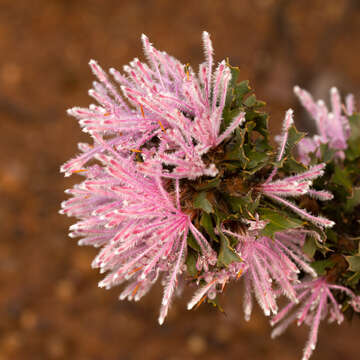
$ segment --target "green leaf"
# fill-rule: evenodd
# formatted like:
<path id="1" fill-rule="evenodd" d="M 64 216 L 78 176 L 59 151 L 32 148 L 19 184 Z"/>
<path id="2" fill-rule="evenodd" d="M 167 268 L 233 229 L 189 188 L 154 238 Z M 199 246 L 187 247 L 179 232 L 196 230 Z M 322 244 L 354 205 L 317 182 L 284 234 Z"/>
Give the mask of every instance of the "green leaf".
<path id="1" fill-rule="evenodd" d="M 228 66 L 230 68 L 231 74 L 231 78 L 229 86 L 230 88 L 234 88 L 234 87 L 238 86 L 237 83 L 240 72 L 240 71 L 239 67 L 233 66 L 232 67 L 229 63 Z M 250 82 L 247 82 L 247 86 L 248 88 L 248 83 Z M 250 92 L 250 89 L 249 90 Z"/>
<path id="2" fill-rule="evenodd" d="M 307 170 L 306 166 L 300 162 L 296 161 L 292 155 L 290 155 L 284 160 L 283 164 L 283 168 L 285 172 L 290 173 L 297 173 L 297 174 L 305 171 L 306 170 Z"/>
<path id="3" fill-rule="evenodd" d="M 326 260 L 322 260 L 316 261 L 310 264 L 312 268 L 316 271 L 318 275 L 325 275 L 327 269 L 331 269 L 335 264 L 331 259 L 324 259 Z"/>
<path id="4" fill-rule="evenodd" d="M 238 128 L 235 132 L 235 141 L 229 144 L 226 148 L 226 150 L 224 158 L 226 160 L 234 160 L 239 161 L 243 169 L 244 169 L 249 161 L 249 160 L 245 154 L 244 149 L 245 134 L 247 130 L 247 128 L 243 129 Z"/>
<path id="5" fill-rule="evenodd" d="M 254 219 L 253 213 L 254 213 L 258 206 L 260 201 L 261 196 L 260 195 L 254 200 L 253 200 L 251 191 L 250 191 L 244 196 L 227 196 L 226 199 L 231 208 L 232 212 L 238 213 L 243 217 L 247 218 L 248 219 Z"/>
<path id="6" fill-rule="evenodd" d="M 217 265 L 220 266 L 227 266 L 233 262 L 240 262 L 242 261 L 238 254 L 235 251 L 235 250 L 230 247 L 229 239 L 223 234 L 219 230 L 220 238 L 220 250 L 219 252 Z"/>
<path id="7" fill-rule="evenodd" d="M 292 217 L 285 213 L 274 210 L 264 208 L 259 210 L 260 215 L 262 220 L 266 220 L 269 221 L 265 228 L 261 231 L 261 235 L 273 238 L 276 232 L 299 227 L 304 226 L 305 222 L 297 218 Z"/>
<path id="8" fill-rule="evenodd" d="M 221 182 L 220 177 L 216 177 L 216 178 L 209 180 L 203 182 L 199 184 L 197 184 L 193 187 L 198 191 L 200 191 L 212 189 L 218 187 L 218 186 L 220 183 Z"/>
<path id="9" fill-rule="evenodd" d="M 347 256 L 345 257 L 347 261 L 349 264 L 349 269 L 350 271 L 359 272 L 360 270 L 360 255 L 356 255 L 352 256 Z"/>
<path id="10" fill-rule="evenodd" d="M 219 242 L 219 241 L 214 231 L 214 227 L 211 216 L 211 215 L 207 214 L 209 213 L 203 212 L 200 220 L 200 224 L 211 238 L 213 240 L 217 242 Z"/>
<path id="11" fill-rule="evenodd" d="M 245 99 L 245 101 L 243 102 L 245 106 L 249 107 L 253 107 L 256 104 L 257 100 L 255 95 L 253 94 L 251 95 Z"/>
<path id="12" fill-rule="evenodd" d="M 254 213 L 258 206 L 259 206 L 261 198 L 261 195 L 259 194 L 254 201 L 252 198 L 250 192 L 248 194 L 251 200 L 248 204 L 248 209 L 250 213 Z"/>
<path id="13" fill-rule="evenodd" d="M 234 92 L 236 97 L 236 98 L 242 101 L 243 97 L 248 94 L 251 90 L 251 88 L 249 85 L 249 81 L 247 80 L 245 80 L 236 85 Z"/>
<path id="14" fill-rule="evenodd" d="M 194 200 L 194 208 L 200 209 L 208 213 L 212 213 L 214 211 L 213 207 L 207 198 L 207 193 L 204 191 L 203 191 L 196 195 L 196 196 Z"/>
<path id="15" fill-rule="evenodd" d="M 311 258 L 313 257 L 317 249 L 316 242 L 314 238 L 310 236 L 307 237 L 302 250 L 303 250 L 303 252 Z"/>
<path id="16" fill-rule="evenodd" d="M 290 155 L 295 145 L 299 143 L 299 142 L 306 134 L 306 133 L 298 131 L 295 126 L 294 123 L 289 129 L 288 133 L 288 137 L 286 145 L 285 156 Z"/>
<path id="17" fill-rule="evenodd" d="M 187 242 L 188 246 L 197 252 L 201 252 L 201 249 L 195 238 L 193 236 L 191 232 L 189 232 L 187 238 Z"/>

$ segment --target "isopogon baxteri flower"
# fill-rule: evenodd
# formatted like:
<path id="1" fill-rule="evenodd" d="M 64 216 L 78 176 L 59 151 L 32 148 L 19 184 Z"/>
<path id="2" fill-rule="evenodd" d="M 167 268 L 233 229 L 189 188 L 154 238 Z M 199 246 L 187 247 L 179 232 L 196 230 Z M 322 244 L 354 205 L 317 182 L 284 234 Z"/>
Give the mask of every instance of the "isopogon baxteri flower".
<path id="1" fill-rule="evenodd" d="M 273 239 L 258 234 L 265 224 L 260 221 L 250 222 L 250 228 L 245 233 L 235 233 L 229 230 L 223 229 L 224 234 L 231 236 L 239 240 L 236 250 L 241 257 L 242 262 L 235 262 L 230 264 L 227 269 L 205 273 L 201 278 L 207 283 L 197 291 L 188 305 L 188 309 L 193 308 L 205 295 L 211 299 L 215 298 L 217 292 L 222 292 L 226 283 L 231 280 L 244 279 L 245 290 L 243 302 L 245 320 L 249 320 L 252 312 L 254 295 L 265 315 L 276 314 L 278 309 L 276 302 L 279 290 L 293 302 L 298 302 L 294 286 L 297 281 L 300 269 L 316 277 L 315 271 L 308 264 L 309 260 L 301 250 L 307 233 L 302 230 L 297 230 L 278 232 Z"/>
<path id="2" fill-rule="evenodd" d="M 332 284 L 327 281 L 326 277 L 322 277 L 317 279 L 305 281 L 294 286 L 296 290 L 299 304 L 291 302 L 280 311 L 271 321 L 271 325 L 277 325 L 272 332 L 272 338 L 282 334 L 293 321 L 297 320 L 297 324 L 300 325 L 305 322 L 310 328 L 310 333 L 308 341 L 304 349 L 303 360 L 308 360 L 316 346 L 320 321 L 328 317 L 330 322 L 336 321 L 340 325 L 344 318 L 339 305 L 332 291 L 342 292 L 348 296 L 350 304 L 356 312 L 360 310 L 360 297 L 356 296 L 351 290 L 343 286 Z"/>
<path id="3" fill-rule="evenodd" d="M 244 112 L 236 116 L 224 132 L 220 133 L 220 128 L 227 91 L 231 76 L 229 68 L 223 60 L 213 73 L 213 49 L 208 32 L 203 32 L 203 38 L 206 60 L 201 66 L 197 76 L 190 66 L 185 66 L 169 55 L 154 48 L 145 35 L 142 36 L 144 49 L 149 65 L 135 58 L 128 66 L 124 66 L 126 77 L 114 69 L 109 69 L 122 91 L 120 95 L 105 73 L 95 61 L 90 60 L 90 66 L 101 83 L 94 82 L 94 87 L 88 92 L 100 105 L 91 105 L 89 109 L 75 107 L 69 110 L 69 114 L 78 118 L 83 129 L 86 132 L 110 136 L 112 138 L 106 140 L 110 146 L 116 146 L 118 150 L 130 155 L 132 151 L 141 151 L 142 146 L 147 145 L 146 156 L 140 166 L 142 172 L 165 177 L 193 179 L 202 175 L 214 176 L 218 173 L 214 164 L 204 165 L 201 155 L 220 144 L 237 127 L 244 121 Z M 92 149 L 85 149 L 83 154 L 63 165 L 62 170 L 67 175 L 80 170 L 84 164 L 98 153 L 106 150 L 96 141 Z M 156 147 L 151 142 L 155 137 L 159 143 Z M 166 171 L 163 165 L 167 165 Z"/>
<path id="4" fill-rule="evenodd" d="M 319 226 L 326 227 L 330 227 L 334 225 L 334 222 L 321 216 L 314 216 L 299 207 L 292 202 L 283 198 L 292 197 L 296 197 L 306 194 L 320 200 L 329 200 L 333 198 L 331 193 L 323 190 L 319 191 L 310 188 L 312 184 L 312 180 L 317 178 L 323 175 L 323 171 L 326 165 L 325 162 L 312 167 L 306 171 L 295 175 L 286 177 L 280 180 L 273 181 L 278 169 L 275 167 L 267 179 L 259 188 L 262 193 L 277 202 L 289 208 L 303 218 Z M 286 114 L 283 126 L 283 132 L 280 143 L 278 155 L 276 160 L 279 162 L 283 159 L 288 139 L 288 134 L 290 127 L 293 123 L 293 112 L 290 108 Z"/>
<path id="5" fill-rule="evenodd" d="M 239 113 L 222 133 L 220 128 L 231 72 L 223 60 L 213 74 L 213 51 L 209 36 L 205 31 L 203 37 L 206 60 L 201 66 L 197 76 L 192 69 L 166 54 L 155 49 L 144 34 L 142 40 L 149 65 L 136 59 L 124 68 L 125 76 L 113 69 L 109 71 L 119 84 L 123 94 L 119 94 L 105 73 L 95 61 L 90 61 L 90 66 L 100 82 L 94 82 L 94 87 L 89 93 L 99 104 L 84 108 L 73 108 L 68 112 L 79 119 L 83 130 L 92 136 L 94 145 L 80 144 L 81 155 L 63 165 L 61 169 L 67 176 L 76 173 L 85 176 L 85 180 L 67 192 L 74 196 L 62 204 L 62 213 L 79 218 L 79 222 L 71 227 L 70 237 L 83 237 L 78 243 L 103 247 L 92 264 L 108 274 L 99 285 L 107 288 L 130 281 L 119 298 L 139 300 L 162 274 L 165 287 L 159 319 L 160 324 L 164 321 L 179 276 L 183 271 L 187 250 L 187 236 L 190 231 L 201 249 L 202 255 L 199 260 L 206 268 L 216 262 L 216 254 L 200 231 L 192 223 L 190 214 L 183 212 L 180 206 L 180 178 L 193 179 L 200 176 L 215 176 L 218 171 L 214 164 L 204 164 L 202 155 L 222 142 L 244 121 L 244 113 Z M 87 165 L 95 159 L 101 165 Z"/>
<path id="6" fill-rule="evenodd" d="M 294 91 L 302 104 L 314 120 L 317 128 L 317 134 L 312 137 L 306 137 L 299 142 L 298 147 L 299 156 L 302 162 L 309 163 L 310 160 L 309 153 L 314 153 L 319 157 L 320 144 L 328 144 L 330 148 L 336 150 L 339 157 L 344 158 L 344 151 L 347 147 L 347 140 L 350 134 L 350 128 L 348 120 L 346 116 L 352 115 L 354 111 L 354 99 L 352 93 L 346 97 L 345 106 L 342 104 L 340 95 L 336 87 L 332 87 L 330 91 L 330 96 L 332 111 L 329 111 L 323 100 L 314 101 L 311 94 L 295 85 Z"/>

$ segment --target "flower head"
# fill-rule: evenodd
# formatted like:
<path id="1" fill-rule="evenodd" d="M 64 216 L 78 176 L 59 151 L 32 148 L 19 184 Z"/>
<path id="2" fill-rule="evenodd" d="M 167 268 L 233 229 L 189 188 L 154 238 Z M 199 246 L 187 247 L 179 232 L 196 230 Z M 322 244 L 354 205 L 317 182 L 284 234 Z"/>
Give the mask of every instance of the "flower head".
<path id="1" fill-rule="evenodd" d="M 192 308 L 206 299 L 214 299 L 230 281 L 244 281 L 244 319 L 249 320 L 255 299 L 267 316 L 274 315 L 273 324 L 281 322 L 274 335 L 285 329 L 289 321 L 283 318 L 298 304 L 300 321 L 312 324 L 311 336 L 303 359 L 308 359 L 315 345 L 320 320 L 326 316 L 341 322 L 342 316 L 333 291 L 340 291 L 348 295 L 348 303 L 359 312 L 360 300 L 346 287 L 328 283 L 325 277 L 307 281 L 306 274 L 316 278 L 316 262 L 330 257 L 323 241 L 331 233 L 331 250 L 337 252 L 339 265 L 349 276 L 338 275 L 340 281 L 355 281 L 352 273 L 357 267 L 358 256 L 351 239 L 357 239 L 358 218 L 350 214 L 358 205 L 358 191 L 357 160 L 360 155 L 350 139 L 349 144 L 354 162 L 350 173 L 337 166 L 345 154 L 350 124 L 345 116 L 354 112 L 352 96 L 347 98 L 344 112 L 337 89 L 331 90 L 332 110 L 331 114 L 322 102 L 315 103 L 307 92 L 296 87 L 296 92 L 317 123 L 319 133 L 317 137 L 303 139 L 299 146 L 301 157 L 306 164 L 301 164 L 294 159 L 292 151 L 303 136 L 293 125 L 293 112 L 290 108 L 286 113 L 278 151 L 271 146 L 268 128 L 268 115 L 260 109 L 265 105 L 256 99 L 247 81 L 236 82 L 240 70 L 223 61 L 214 67 L 213 50 L 209 34 L 203 32 L 205 59 L 197 72 L 165 53 L 154 48 L 144 34 L 142 38 L 147 63 L 136 58 L 124 68 L 124 74 L 110 68 L 112 79 L 94 60 L 90 61 L 91 68 L 97 79 L 89 93 L 99 103 L 88 108 L 71 108 L 68 113 L 78 118 L 83 131 L 91 136 L 92 144 L 78 144 L 81 154 L 60 167 L 67 177 L 74 173 L 83 176 L 83 181 L 67 191 L 72 197 L 62 203 L 61 213 L 76 217 L 79 221 L 70 227 L 70 237 L 80 237 L 79 244 L 102 247 L 91 265 L 107 275 L 98 285 L 107 288 L 124 285 L 119 299 L 140 300 L 159 278 L 164 288 L 158 323 L 163 323 L 174 295 L 184 278 L 200 286 L 187 307 Z M 308 167 L 310 151 L 319 156 L 319 144 L 326 144 L 336 151 L 336 163 L 326 160 Z M 277 297 L 285 295 L 291 304 L 278 314 Z M 333 190 L 336 199 L 321 209 L 328 218 L 317 215 L 320 208 L 318 201 L 332 200 L 333 196 L 326 188 Z M 343 240 L 346 246 L 340 244 L 338 229 L 349 229 Z M 330 233 L 326 228 L 335 225 L 331 218 L 341 223 Z M 343 204 L 333 209 L 339 195 Z M 325 176 L 313 186 L 313 181 L 321 177 L 326 170 Z M 316 215 L 312 215 L 308 209 L 315 209 Z"/>
<path id="2" fill-rule="evenodd" d="M 292 197 L 298 197 L 301 195 L 307 195 L 322 200 L 330 200 L 334 197 L 330 192 L 324 191 L 317 191 L 311 188 L 312 180 L 322 176 L 326 165 L 325 162 L 312 167 L 305 171 L 296 175 L 288 176 L 280 180 L 272 181 L 278 171 L 277 167 L 274 168 L 265 182 L 260 187 L 260 191 L 265 195 L 275 201 L 289 208 L 303 218 L 321 227 L 330 227 L 334 225 L 334 222 L 321 216 L 313 216 L 305 210 L 300 208 L 292 202 L 283 198 Z M 281 139 L 277 159 L 277 163 L 284 159 L 285 150 L 288 140 L 288 133 L 290 128 L 293 123 L 293 112 L 290 108 L 286 114 L 283 126 L 283 133 Z"/>
<path id="3" fill-rule="evenodd" d="M 143 152 L 142 163 L 137 165 L 143 173 L 177 179 L 183 178 L 194 179 L 202 175 L 215 176 L 218 171 L 214 164 L 205 164 L 201 156 L 212 148 L 217 146 L 235 130 L 244 120 L 244 113 L 240 113 L 222 133 L 220 129 L 231 73 L 225 61 L 221 62 L 213 73 L 213 52 L 209 33 L 203 32 L 203 38 L 206 61 L 200 65 L 199 74 L 195 73 L 189 65 L 184 65 L 169 55 L 154 48 L 145 35 L 141 36 L 148 65 L 136 58 L 124 69 L 126 76 L 113 69 L 109 69 L 122 91 L 121 96 L 106 74 L 94 60 L 89 61 L 91 68 L 100 82 L 94 82 L 94 87 L 88 92 L 99 104 L 86 109 L 76 107 L 69 110 L 69 114 L 77 117 L 84 131 L 93 134 L 110 137 L 106 141 L 110 146 L 114 146 L 126 156 L 130 156 L 132 151 Z M 85 153 L 63 165 L 62 170 L 67 175 L 80 170 L 84 164 L 98 153 L 105 152 L 105 148 L 95 141 L 93 148 L 82 148 Z"/>
<path id="4" fill-rule="evenodd" d="M 206 296 L 211 299 L 215 298 L 216 294 L 223 291 L 226 283 L 233 280 L 243 279 L 245 288 L 243 303 L 245 318 L 248 322 L 251 316 L 253 305 L 253 294 L 266 316 L 277 313 L 278 309 L 276 302 L 279 292 L 285 295 L 293 302 L 297 303 L 297 296 L 293 285 L 298 282 L 298 273 L 302 270 L 316 277 L 315 271 L 308 265 L 309 259 L 303 254 L 301 249 L 305 241 L 306 233 L 302 230 L 278 232 L 274 239 L 259 234 L 266 224 L 260 220 L 255 222 L 249 222 L 249 229 L 243 233 L 235 233 L 224 228 L 223 233 L 239 240 L 236 250 L 243 261 L 231 263 L 228 268 L 215 272 L 207 272 L 201 277 L 206 283 L 196 293 L 188 305 L 188 309 L 192 308 Z"/>
<path id="5" fill-rule="evenodd" d="M 305 322 L 310 328 L 310 333 L 308 341 L 304 349 L 303 360 L 308 360 L 316 346 L 317 342 L 320 321 L 328 317 L 330 323 L 335 321 L 339 324 L 343 322 L 344 317 L 341 311 L 341 307 L 334 296 L 333 291 L 342 292 L 350 298 L 350 303 L 353 307 L 355 311 L 359 311 L 359 298 L 350 290 L 346 287 L 329 283 L 325 277 L 321 277 L 317 279 L 305 281 L 294 286 L 296 290 L 299 304 L 294 303 L 290 303 L 281 310 L 271 321 L 272 326 L 277 325 L 272 332 L 272 337 L 275 337 L 283 333 L 290 324 L 297 319 L 298 326 Z"/>
<path id="6" fill-rule="evenodd" d="M 352 115 L 354 111 L 354 102 L 353 95 L 349 94 L 346 98 L 346 102 L 345 106 L 343 105 L 337 88 L 332 87 L 330 91 L 330 96 L 332 111 L 329 111 L 323 100 L 314 101 L 311 94 L 295 85 L 294 91 L 301 103 L 312 117 L 315 122 L 317 130 L 317 134 L 311 138 L 307 137 L 301 140 L 298 146 L 298 150 L 300 158 L 304 163 L 309 163 L 310 160 L 309 153 L 315 153 L 319 157 L 320 144 L 328 144 L 329 147 L 337 151 L 337 156 L 343 158 L 344 156 L 344 151 L 347 147 L 347 140 L 350 134 L 350 127 L 346 116 Z"/>
<path id="7" fill-rule="evenodd" d="M 202 155 L 222 142 L 244 121 L 244 113 L 240 113 L 222 133 L 220 128 L 231 72 L 223 60 L 213 74 L 213 51 L 209 35 L 205 32 L 203 37 L 206 60 L 201 66 L 197 76 L 190 66 L 184 65 L 164 52 L 157 51 L 143 34 L 142 39 L 148 65 L 135 58 L 128 66 L 124 66 L 125 76 L 111 68 L 110 72 L 122 90 L 121 96 L 105 73 L 95 61 L 90 61 L 90 66 L 100 82 L 94 82 L 94 87 L 89 93 L 100 105 L 92 105 L 87 109 L 74 107 L 68 113 L 78 118 L 84 131 L 91 134 L 94 145 L 80 144 L 81 155 L 63 165 L 61 169 L 67 175 L 78 173 L 86 177 L 83 182 L 67 192 L 74 196 L 62 204 L 62 213 L 78 217 L 80 221 L 71 227 L 70 237 L 83 237 L 78 243 L 103 247 L 92 265 L 109 274 L 98 285 L 107 288 L 126 282 L 130 282 L 119 297 L 138 300 L 147 292 L 159 276 L 163 275 L 165 287 L 159 319 L 160 324 L 164 321 L 179 275 L 183 272 L 187 251 L 187 236 L 191 233 L 202 253 L 199 259 L 205 268 L 216 263 L 216 254 L 204 236 L 192 223 L 191 214 L 183 211 L 180 205 L 180 179 L 194 179 L 200 176 L 215 176 L 218 171 L 213 163 L 204 164 Z M 101 164 L 87 165 L 94 160 Z"/>

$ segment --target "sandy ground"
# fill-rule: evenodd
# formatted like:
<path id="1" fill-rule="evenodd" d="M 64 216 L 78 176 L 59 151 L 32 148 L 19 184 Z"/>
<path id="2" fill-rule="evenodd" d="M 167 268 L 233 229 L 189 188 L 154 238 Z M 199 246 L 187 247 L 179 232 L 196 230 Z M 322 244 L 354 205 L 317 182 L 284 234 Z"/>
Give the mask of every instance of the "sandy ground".
<path id="1" fill-rule="evenodd" d="M 228 55 L 232 64 L 240 66 L 243 78 L 250 80 L 259 97 L 267 101 L 272 118 L 272 128 L 277 130 L 287 107 L 298 107 L 292 94 L 292 87 L 296 83 L 312 90 L 319 96 L 327 96 L 326 89 L 335 83 L 344 91 L 354 91 L 358 98 L 360 86 L 360 2 L 356 0 L 194 0 L 190 1 L 140 0 L 31 0 L 0 0 L 0 222 L 1 226 L 0 259 L 0 360 L 35 360 L 60 359 L 91 360 L 264 359 L 290 360 L 300 358 L 308 330 L 294 327 L 283 337 L 275 341 L 270 340 L 270 328 L 265 317 L 257 310 L 249 324 L 242 319 L 241 290 L 236 284 L 222 297 L 227 316 L 206 305 L 193 312 L 187 312 L 184 307 L 192 292 L 186 292 L 183 298 L 175 301 L 166 324 L 161 327 L 156 323 L 161 291 L 159 286 L 139 303 L 118 302 L 119 288 L 106 291 L 96 287 L 101 275 L 89 268 L 96 249 L 78 248 L 74 240 L 67 238 L 67 228 L 73 221 L 58 214 L 59 204 L 65 197 L 63 190 L 78 180 L 64 178 L 59 173 L 59 166 L 76 152 L 76 143 L 87 138 L 80 130 L 75 120 L 65 115 L 65 109 L 72 106 L 90 104 L 86 93 L 93 79 L 87 66 L 89 58 L 95 58 L 105 67 L 120 67 L 141 53 L 140 35 L 145 32 L 157 46 L 180 58 L 195 65 L 202 61 L 201 31 L 208 30 L 212 35 L 218 61 Z M 360 320 L 355 318 L 353 322 L 340 327 L 323 325 L 314 360 L 358 359 Z M 301 127 L 311 129 L 299 111 L 297 120 Z"/>

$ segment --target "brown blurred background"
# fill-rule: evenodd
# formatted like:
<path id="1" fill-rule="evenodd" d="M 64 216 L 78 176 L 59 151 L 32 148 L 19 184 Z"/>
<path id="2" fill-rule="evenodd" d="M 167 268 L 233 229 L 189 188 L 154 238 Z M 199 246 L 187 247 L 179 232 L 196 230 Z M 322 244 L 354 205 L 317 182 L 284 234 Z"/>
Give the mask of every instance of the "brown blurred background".
<path id="1" fill-rule="evenodd" d="M 206 29 L 212 36 L 218 61 L 229 55 L 232 64 L 241 66 L 242 78 L 250 80 L 259 97 L 267 101 L 272 118 L 272 126 L 276 131 L 286 109 L 291 106 L 298 108 L 292 93 L 293 84 L 298 84 L 310 89 L 318 96 L 327 96 L 327 88 L 334 83 L 343 91 L 353 91 L 358 98 L 360 86 L 360 0 L 194 0 L 0 0 L 0 223 L 2 235 L 0 246 L 0 360 L 49 359 L 100 360 L 259 359 L 299 359 L 309 329 L 292 327 L 286 335 L 275 341 L 270 340 L 270 328 L 266 319 L 257 309 L 250 323 L 243 321 L 239 286 L 230 287 L 222 299 L 227 315 L 222 315 L 207 304 L 192 312 L 184 310 L 191 293 L 176 301 L 164 326 L 156 325 L 161 293 L 159 285 L 139 303 L 118 302 L 118 288 L 106 291 L 96 287 L 101 275 L 90 269 L 90 262 L 96 253 L 95 249 L 77 247 L 76 241 L 67 238 L 67 228 L 74 221 L 58 214 L 59 204 L 65 197 L 63 190 L 79 180 L 64 178 L 59 173 L 59 166 L 77 152 L 76 143 L 88 139 L 81 132 L 75 120 L 65 115 L 65 109 L 75 105 L 86 106 L 91 101 L 86 94 L 93 78 L 87 65 L 89 58 L 97 59 L 105 68 L 112 66 L 120 68 L 136 56 L 141 56 L 140 34 L 145 32 L 158 47 L 195 66 L 202 61 L 201 32 Z M 314 360 L 358 359 L 360 321 L 340 326 L 323 324 Z M 310 128 L 304 121 L 299 127 Z M 302 113 L 298 112 L 297 121 L 301 120 Z"/>

